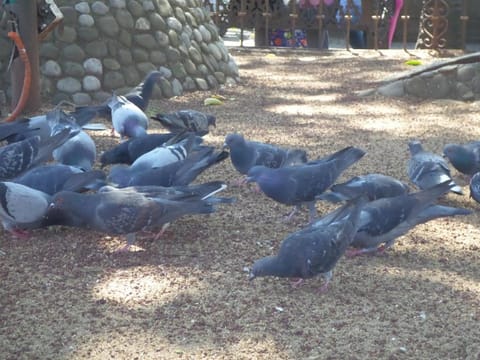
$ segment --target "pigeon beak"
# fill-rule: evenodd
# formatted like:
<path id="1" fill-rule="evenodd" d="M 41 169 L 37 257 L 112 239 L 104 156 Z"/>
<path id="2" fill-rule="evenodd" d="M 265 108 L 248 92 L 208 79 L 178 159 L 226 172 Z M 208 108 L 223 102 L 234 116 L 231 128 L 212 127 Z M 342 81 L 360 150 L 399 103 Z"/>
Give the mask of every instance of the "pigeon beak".
<path id="1" fill-rule="evenodd" d="M 248 277 L 249 281 L 250 281 L 254 280 L 256 277 L 256 275 L 252 272 L 249 273 L 249 279 Z"/>

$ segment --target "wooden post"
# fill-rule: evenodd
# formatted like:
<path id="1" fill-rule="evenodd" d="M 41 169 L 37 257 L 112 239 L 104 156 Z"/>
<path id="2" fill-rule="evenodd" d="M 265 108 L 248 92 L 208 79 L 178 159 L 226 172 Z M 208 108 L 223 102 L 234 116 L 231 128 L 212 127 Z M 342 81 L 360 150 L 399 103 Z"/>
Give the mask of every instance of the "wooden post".
<path id="1" fill-rule="evenodd" d="M 28 100 L 25 107 L 25 111 L 32 112 L 37 110 L 41 107 L 39 65 L 39 51 L 37 25 L 37 5 L 36 1 L 17 1 L 10 4 L 8 8 L 16 15 L 18 24 L 18 31 L 24 43 L 31 66 L 31 85 Z M 12 92 L 12 110 L 16 107 L 22 91 L 24 78 L 24 65 L 20 57 L 16 57 L 12 64 L 11 70 Z"/>

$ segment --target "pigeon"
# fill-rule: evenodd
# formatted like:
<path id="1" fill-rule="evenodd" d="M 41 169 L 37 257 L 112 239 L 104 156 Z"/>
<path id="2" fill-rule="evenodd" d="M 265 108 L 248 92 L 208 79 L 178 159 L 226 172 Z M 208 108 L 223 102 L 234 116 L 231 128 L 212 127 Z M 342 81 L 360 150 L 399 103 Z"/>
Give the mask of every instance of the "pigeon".
<path id="1" fill-rule="evenodd" d="M 258 165 L 264 166 L 270 168 L 278 168 L 285 166 L 306 163 L 307 159 L 307 155 L 305 151 L 300 149 L 287 149 L 264 143 L 245 140 L 241 134 L 234 133 L 226 135 L 224 147 L 229 148 L 231 160 L 234 167 L 241 175 L 246 175 L 251 168 Z"/>
<path id="2" fill-rule="evenodd" d="M 44 217 L 47 212 L 51 200 L 51 196 L 42 192 L 21 184 L 7 181 L 0 183 L 0 219 L 5 230 L 18 237 L 28 237 L 26 230 L 39 228 L 45 226 L 45 221 Z"/>
<path id="3" fill-rule="evenodd" d="M 145 135 L 148 127 L 148 118 L 142 110 L 123 96 L 118 96 L 114 94 L 108 103 L 111 113 L 113 129 L 120 135 L 121 139 L 124 139 L 125 137 L 132 138 L 140 137 Z"/>
<path id="4" fill-rule="evenodd" d="M 24 140 L 6 145 L 0 148 L 0 180 L 8 180 L 18 176 L 27 170 L 39 164 L 47 161 L 51 159 L 53 150 L 65 142 L 72 134 L 70 129 L 64 129 L 56 135 L 43 139 L 39 136 L 30 137 Z"/>
<path id="5" fill-rule="evenodd" d="M 215 152 L 215 147 L 203 146 L 201 148 L 191 153 L 183 160 L 177 161 L 158 168 L 152 168 L 140 171 L 135 173 L 122 183 L 123 186 L 137 186 L 152 185 L 169 187 L 171 186 L 188 185 L 198 177 L 204 171 L 214 165 L 228 158 L 229 154 L 227 151 Z"/>
<path id="6" fill-rule="evenodd" d="M 101 155 L 100 159 L 102 166 L 121 163 L 131 165 L 137 158 L 155 148 L 163 145 L 179 134 L 167 133 L 165 134 L 150 134 L 137 138 L 132 138 L 120 143 L 113 148 L 106 151 Z"/>
<path id="7" fill-rule="evenodd" d="M 157 168 L 176 162 L 183 160 L 187 157 L 188 153 L 191 152 L 202 138 L 196 137 L 193 133 L 189 137 L 174 145 L 157 147 L 137 158 L 130 166 L 122 164 L 115 165 L 111 168 L 107 179 L 119 187 L 126 187 L 129 182 L 131 177 L 137 174 L 141 176 L 146 171 L 150 169 Z"/>
<path id="8" fill-rule="evenodd" d="M 57 106 L 52 110 L 45 114 L 39 115 L 29 118 L 18 119 L 13 122 L 0 124 L 0 140 L 5 140 L 9 143 L 17 142 L 33 136 L 40 136 L 43 140 L 57 133 L 65 128 L 70 128 L 78 131 L 87 123 L 87 119 L 80 117 L 81 116 L 76 117 L 66 113 Z"/>
<path id="9" fill-rule="evenodd" d="M 350 200 L 362 195 L 366 195 L 369 201 L 371 201 L 385 197 L 390 197 L 405 194 L 409 192 L 408 186 L 399 180 L 387 175 L 373 173 L 360 176 L 356 176 L 344 183 L 336 184 L 331 187 L 329 192 L 326 192 L 317 196 L 317 200 L 326 200 L 335 203 L 343 201 Z"/>
<path id="10" fill-rule="evenodd" d="M 469 183 L 470 197 L 474 199 L 476 202 L 480 203 L 480 171 L 472 176 Z"/>
<path id="11" fill-rule="evenodd" d="M 353 146 L 349 146 L 328 156 L 307 163 L 302 165 L 288 166 L 274 169 L 263 166 L 255 166 L 250 169 L 247 175 L 247 182 L 256 182 L 260 189 L 269 197 L 276 201 L 286 205 L 295 205 L 295 210 L 287 217 L 290 219 L 298 208 L 305 203 L 309 207 L 310 221 L 313 221 L 316 216 L 316 210 L 315 205 L 316 197 L 324 192 L 333 184 L 343 171 L 352 165 L 365 155 L 364 151 Z"/>
<path id="12" fill-rule="evenodd" d="M 365 204 L 361 211 L 358 230 L 350 246 L 357 248 L 347 253 L 351 256 L 373 252 L 382 252 L 386 249 L 392 246 L 397 238 L 404 235 L 413 228 L 418 225 L 437 218 L 458 215 L 467 215 L 471 213 L 471 210 L 447 206 L 436 204 L 437 199 L 449 191 L 452 186 L 448 180 L 445 182 L 434 186 L 430 188 L 413 193 L 400 195 L 388 198 L 382 198 Z"/>
<path id="13" fill-rule="evenodd" d="M 110 234 L 127 236 L 127 245 L 121 250 L 127 250 L 135 241 L 135 234 L 139 231 L 148 230 L 159 226 L 163 226 L 182 216 L 192 214 L 208 214 L 215 211 L 214 205 L 223 201 L 212 196 L 226 188 L 225 184 L 219 181 L 187 187 L 170 188 L 158 187 L 133 187 L 118 189 L 110 186 L 100 189 L 95 193 L 79 193 L 67 191 L 62 191 L 54 195 L 46 217 L 63 217 L 70 226 L 83 227 Z"/>
<path id="14" fill-rule="evenodd" d="M 152 71 L 145 77 L 144 81 L 125 95 L 125 98 L 143 111 L 146 111 L 147 108 L 152 95 L 155 84 L 164 77 L 160 71 Z M 97 116 L 109 119 L 111 118 L 111 110 L 107 102 L 99 105 L 87 106 L 78 106 L 72 114 L 78 117 L 80 116 L 90 120 Z"/>
<path id="15" fill-rule="evenodd" d="M 367 200 L 365 197 L 360 197 L 352 201 L 348 202 L 336 211 L 334 215 L 327 215 L 317 221 L 316 226 L 309 226 L 287 236 L 281 244 L 277 255 L 269 256 L 255 261 L 250 271 L 250 280 L 262 276 L 273 276 L 300 279 L 292 285 L 297 285 L 305 279 L 321 275 L 325 278 L 325 282 L 320 289 L 320 293 L 326 291 L 333 274 L 333 269 L 350 244 L 357 231 L 360 211 Z"/>
<path id="16" fill-rule="evenodd" d="M 190 131 L 199 136 L 203 136 L 209 133 L 209 126 L 216 127 L 216 120 L 215 116 L 194 110 L 187 109 L 169 113 L 159 113 L 151 117 L 151 119 L 158 121 L 169 131 L 173 133 L 176 133 L 184 131 Z"/>
<path id="17" fill-rule="evenodd" d="M 450 162 L 455 169 L 461 173 L 468 176 L 472 176 L 476 173 L 480 171 L 480 141 L 474 141 L 463 145 L 459 144 L 448 144 L 444 146 L 443 151 L 445 157 L 447 157 Z"/>
<path id="18" fill-rule="evenodd" d="M 419 141 L 412 141 L 408 143 L 411 156 L 408 162 L 407 168 L 407 172 L 410 179 L 419 189 L 427 189 L 449 180 L 452 186 L 449 191 L 461 195 L 463 194 L 461 187 L 454 182 L 451 176 L 448 164 L 440 155 L 425 151 Z"/>
<path id="19" fill-rule="evenodd" d="M 95 190 L 106 184 L 106 176 L 104 172 L 100 170 L 94 170 L 85 172 L 76 167 L 57 163 L 43 165 L 37 166 L 27 171 L 20 176 L 10 180 L 13 182 L 24 185 L 50 195 L 53 195 L 62 190 L 78 191 Z"/>
<path id="20" fill-rule="evenodd" d="M 84 171 L 88 171 L 92 169 L 96 159 L 96 146 L 92 138 L 84 130 L 80 130 L 77 135 L 72 137 L 53 151 L 53 159 L 59 163 L 74 166 Z"/>

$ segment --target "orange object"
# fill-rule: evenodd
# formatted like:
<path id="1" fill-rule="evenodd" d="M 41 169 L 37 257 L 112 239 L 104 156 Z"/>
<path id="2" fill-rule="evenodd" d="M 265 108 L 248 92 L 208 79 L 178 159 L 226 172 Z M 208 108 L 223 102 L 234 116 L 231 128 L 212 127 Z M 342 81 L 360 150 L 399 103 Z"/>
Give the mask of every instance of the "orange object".
<path id="1" fill-rule="evenodd" d="M 31 81 L 31 65 L 23 42 L 18 32 L 14 31 L 8 32 L 8 37 L 13 40 L 18 50 L 20 57 L 24 64 L 25 69 L 24 74 L 24 79 L 22 91 L 19 99 L 14 110 L 8 117 L 6 120 L 8 122 L 15 120 L 20 114 L 27 103 L 30 91 Z"/>

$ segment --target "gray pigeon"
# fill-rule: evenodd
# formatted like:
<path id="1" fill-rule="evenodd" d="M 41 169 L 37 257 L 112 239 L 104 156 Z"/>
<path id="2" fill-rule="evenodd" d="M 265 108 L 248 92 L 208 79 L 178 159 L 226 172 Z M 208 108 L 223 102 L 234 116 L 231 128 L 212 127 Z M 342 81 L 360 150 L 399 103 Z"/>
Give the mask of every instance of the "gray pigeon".
<path id="1" fill-rule="evenodd" d="M 216 127 L 216 120 L 215 116 L 198 111 L 189 109 L 168 113 L 160 113 L 150 118 L 159 122 L 170 132 L 175 133 L 186 131 L 194 132 L 196 135 L 201 136 L 208 134 L 210 126 Z"/>
<path id="2" fill-rule="evenodd" d="M 140 137 L 146 135 L 146 131 L 148 127 L 148 118 L 140 108 L 123 96 L 119 96 L 114 94 L 108 103 L 111 113 L 113 129 L 120 135 L 122 140 L 126 137 L 131 138 Z"/>
<path id="3" fill-rule="evenodd" d="M 89 189 L 97 189 L 105 184 L 105 174 L 100 170 L 95 170 L 84 172 L 76 167 L 56 163 L 37 166 L 27 171 L 22 175 L 11 180 L 13 182 L 24 185 L 43 192 L 47 194 L 52 195 L 62 190 L 79 191 L 85 191 Z"/>
<path id="4" fill-rule="evenodd" d="M 441 156 L 424 150 L 420 142 L 418 141 L 412 141 L 408 143 L 411 156 L 408 162 L 407 168 L 407 172 L 410 179 L 419 189 L 427 189 L 444 182 L 448 180 L 452 186 L 450 191 L 462 195 L 463 193 L 462 189 L 453 181 L 448 164 Z"/>
<path id="5" fill-rule="evenodd" d="M 203 172 L 210 167 L 223 161 L 229 157 L 229 153 L 225 151 L 215 152 L 215 147 L 203 146 L 201 148 L 191 153 L 183 160 L 171 163 L 161 167 L 152 168 L 146 169 L 132 173 L 128 179 L 119 181 L 121 186 L 138 186 L 153 185 L 170 187 L 168 186 L 188 185 L 193 181 Z M 111 176 L 108 178 L 112 179 L 115 178 Z"/>
<path id="6" fill-rule="evenodd" d="M 461 173 L 465 175 L 472 176 L 476 173 L 480 171 L 480 141 L 474 141 L 463 145 L 459 144 L 448 144 L 444 146 L 443 151 L 444 155 L 447 157 L 454 168 Z"/>
<path id="7" fill-rule="evenodd" d="M 418 225 L 441 217 L 460 215 L 467 215 L 471 213 L 469 209 L 458 208 L 435 204 L 438 198 L 448 192 L 452 185 L 447 181 L 433 187 L 413 193 L 401 195 L 389 198 L 382 198 L 366 204 L 362 209 L 360 216 L 358 231 L 353 240 L 351 246 L 358 249 L 347 253 L 352 256 L 377 251 L 381 252 L 392 246 L 397 238 L 404 235 L 413 228 Z"/>
<path id="8" fill-rule="evenodd" d="M 307 155 L 305 151 L 300 149 L 286 149 L 270 144 L 245 140 L 241 134 L 228 134 L 225 139 L 224 147 L 229 147 L 232 164 L 239 173 L 246 175 L 251 168 L 257 165 L 273 168 L 304 163 L 307 161 Z"/>
<path id="9" fill-rule="evenodd" d="M 0 182 L 0 219 L 4 228 L 15 236 L 20 237 L 25 237 L 29 234 L 25 230 L 35 229 L 44 226 L 44 217 L 48 209 L 51 197 L 49 195 L 21 184 L 10 182 Z"/>
<path id="10" fill-rule="evenodd" d="M 331 187 L 329 192 L 325 192 L 317 197 L 318 200 L 326 200 L 335 203 L 348 200 L 351 200 L 362 195 L 367 196 L 368 200 L 371 201 L 385 197 L 390 197 L 405 194 L 409 192 L 408 186 L 399 180 L 387 175 L 379 174 L 368 174 L 366 175 L 356 176 L 344 183 L 336 184 Z"/>
<path id="11" fill-rule="evenodd" d="M 56 218 L 61 217 L 69 226 L 83 227 L 110 234 L 127 234 L 127 244 L 123 250 L 128 250 L 129 246 L 135 242 L 135 235 L 138 231 L 147 230 L 165 225 L 182 216 L 192 214 L 206 214 L 214 212 L 217 198 L 211 196 L 226 188 L 225 184 L 218 182 L 213 182 L 189 187 L 168 188 L 158 187 L 142 187 L 138 188 L 132 187 L 121 189 L 110 187 L 102 188 L 96 193 L 79 193 L 64 191 L 55 194 L 46 216 Z"/>
<path id="12" fill-rule="evenodd" d="M 62 144 L 72 135 L 70 129 L 65 129 L 53 136 L 45 138 L 38 136 L 30 137 L 24 140 L 6 145 L 0 148 L 0 179 L 4 180 L 8 180 L 18 176 L 27 170 L 52 158 L 52 151 Z"/>
<path id="13" fill-rule="evenodd" d="M 474 174 L 471 179 L 469 184 L 470 196 L 472 198 L 477 202 L 480 203 L 480 172 L 479 172 L 475 174 Z"/>
<path id="14" fill-rule="evenodd" d="M 78 134 L 72 137 L 53 151 L 53 157 L 55 161 L 62 164 L 74 166 L 84 171 L 88 171 L 92 169 L 96 159 L 96 146 L 92 138 L 84 130 L 80 130 Z"/>
<path id="15" fill-rule="evenodd" d="M 118 187 L 127 187 L 131 178 L 137 175 L 141 176 L 145 172 L 155 168 L 160 168 L 172 163 L 184 160 L 193 149 L 198 145 L 198 141 L 203 140 L 199 137 L 196 137 L 193 133 L 188 138 L 176 144 L 157 147 L 142 155 L 135 160 L 130 166 L 122 164 L 115 165 L 111 168 L 107 179 Z"/>
<path id="16" fill-rule="evenodd" d="M 100 159 L 102 166 L 121 163 L 126 164 L 132 164 L 137 158 L 155 148 L 164 145 L 178 135 L 172 133 L 160 134 L 155 134 L 151 133 L 141 137 L 129 139 L 120 143 L 114 147 L 106 151 L 101 155 Z M 181 136 L 178 141 L 182 140 Z"/>
<path id="17" fill-rule="evenodd" d="M 319 291 L 325 292 L 332 277 L 332 271 L 338 261 L 345 252 L 357 231 L 360 211 L 366 201 L 364 196 L 346 204 L 336 211 L 334 215 L 330 214 L 316 222 L 316 226 L 310 226 L 291 234 L 283 240 L 277 255 L 266 257 L 255 261 L 250 272 L 250 279 L 261 276 L 274 276 L 301 279 L 294 284 L 295 286 L 304 280 L 322 274 L 326 281 Z"/>
<path id="18" fill-rule="evenodd" d="M 295 206 L 294 211 L 303 204 L 307 204 L 310 211 L 310 221 L 313 221 L 316 216 L 315 202 L 317 197 L 329 188 L 341 174 L 346 169 L 352 165 L 365 155 L 364 150 L 350 146 L 328 156 L 307 163 L 303 165 L 287 166 L 274 169 L 263 166 L 256 166 L 250 169 L 247 178 L 247 182 L 256 182 L 260 189 L 269 197 L 276 201 L 286 205 L 291 205 Z M 289 217 L 293 215 L 293 211 Z"/>

